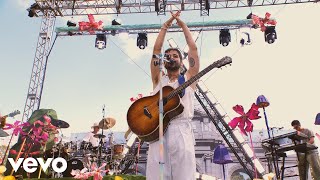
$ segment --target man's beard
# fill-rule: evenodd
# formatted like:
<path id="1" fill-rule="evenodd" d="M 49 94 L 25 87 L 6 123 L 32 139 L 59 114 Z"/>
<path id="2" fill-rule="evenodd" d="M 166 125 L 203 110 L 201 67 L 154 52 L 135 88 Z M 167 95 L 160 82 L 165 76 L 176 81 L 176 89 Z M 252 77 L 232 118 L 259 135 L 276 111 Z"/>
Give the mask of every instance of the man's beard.
<path id="1" fill-rule="evenodd" d="M 167 63 L 165 64 L 165 68 L 169 71 L 176 71 L 180 69 L 180 64 L 175 62 L 173 63 Z"/>

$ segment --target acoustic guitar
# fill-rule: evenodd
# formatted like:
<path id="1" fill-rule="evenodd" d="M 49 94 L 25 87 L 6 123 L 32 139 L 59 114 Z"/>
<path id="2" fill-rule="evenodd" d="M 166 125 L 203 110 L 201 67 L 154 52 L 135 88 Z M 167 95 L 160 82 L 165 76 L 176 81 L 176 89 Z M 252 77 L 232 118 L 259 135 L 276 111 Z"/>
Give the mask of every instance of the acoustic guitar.
<path id="1" fill-rule="evenodd" d="M 136 134 L 138 137 L 144 141 L 149 142 L 157 141 L 159 137 L 159 90 L 155 95 L 151 96 L 144 97 L 139 99 L 132 104 L 128 110 L 127 115 L 127 121 L 130 128 L 132 132 Z M 227 56 L 213 63 L 204 69 L 196 75 L 192 77 L 187 81 L 175 89 L 170 86 L 164 86 L 162 90 L 163 90 L 163 128 L 165 133 L 171 119 L 175 117 L 183 112 L 184 108 L 180 101 L 181 101 L 179 94 L 186 88 L 196 81 L 201 77 L 207 73 L 214 68 L 219 68 L 228 64 L 232 64 L 232 59 Z"/>

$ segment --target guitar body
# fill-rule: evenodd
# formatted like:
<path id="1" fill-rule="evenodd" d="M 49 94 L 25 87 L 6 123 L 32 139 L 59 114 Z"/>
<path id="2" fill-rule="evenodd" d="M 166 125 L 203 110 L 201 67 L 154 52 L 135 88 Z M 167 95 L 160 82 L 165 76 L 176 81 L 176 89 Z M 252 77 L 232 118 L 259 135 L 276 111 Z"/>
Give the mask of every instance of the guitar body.
<path id="1" fill-rule="evenodd" d="M 159 139 L 159 98 L 160 92 L 157 92 L 157 94 L 139 99 L 132 104 L 129 109 L 127 113 L 127 121 L 129 126 L 133 133 L 135 133 L 138 137 L 147 142 L 151 142 L 155 141 Z M 174 117 L 182 113 L 184 108 L 180 101 L 180 97 L 177 95 L 169 99 L 166 103 L 166 98 L 164 98 L 163 115 L 164 115 L 163 122 L 163 128 L 165 133 L 169 124 L 170 120 Z M 168 96 L 174 89 L 170 86 L 163 86 L 163 97 Z"/>
<path id="2" fill-rule="evenodd" d="M 149 142 L 158 140 L 159 136 L 159 97 L 160 91 L 158 93 L 152 96 L 146 97 L 139 99 L 132 104 L 129 109 L 127 113 L 127 121 L 130 128 L 136 135 L 144 141 Z M 213 63 L 204 69 L 196 75 L 192 76 L 189 80 L 185 82 L 175 89 L 170 86 L 163 86 L 163 100 L 164 104 L 163 111 L 163 123 L 164 133 L 165 133 L 171 119 L 182 113 L 184 109 L 183 105 L 181 103 L 179 95 L 182 91 L 200 78 L 214 68 L 221 68 L 221 67 L 231 63 L 233 60 L 227 56 Z"/>

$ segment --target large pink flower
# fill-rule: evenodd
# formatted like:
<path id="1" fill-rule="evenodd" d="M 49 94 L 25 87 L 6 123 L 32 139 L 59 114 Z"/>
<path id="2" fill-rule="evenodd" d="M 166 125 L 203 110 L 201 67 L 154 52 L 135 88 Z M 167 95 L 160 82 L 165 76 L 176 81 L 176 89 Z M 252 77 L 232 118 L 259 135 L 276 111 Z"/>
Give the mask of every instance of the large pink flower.
<path id="1" fill-rule="evenodd" d="M 94 163 L 92 167 L 93 171 L 90 172 L 89 175 L 94 177 L 92 178 L 95 180 L 102 180 L 103 178 L 102 174 L 100 173 L 104 173 L 108 171 L 106 170 L 101 170 L 108 164 L 104 163 L 98 168 L 97 167 Z"/>
<path id="2" fill-rule="evenodd" d="M 24 132 L 23 132 L 22 128 L 24 128 L 30 125 L 28 122 L 24 123 L 23 123 L 20 121 L 16 121 L 12 124 L 7 123 L 5 127 L 2 129 L 6 130 L 13 129 L 13 135 L 17 136 L 19 133 L 23 135 L 27 134 Z"/>
<path id="3" fill-rule="evenodd" d="M 103 22 L 101 21 L 96 22 L 93 15 L 92 14 L 88 14 L 88 16 L 89 22 L 80 21 L 79 24 L 79 30 L 82 31 L 87 31 L 91 34 L 95 34 L 93 33 L 97 30 L 103 30 Z"/>
<path id="4" fill-rule="evenodd" d="M 85 180 L 89 178 L 90 174 L 88 171 L 87 173 L 88 169 L 86 168 L 82 169 L 81 171 L 79 170 L 72 170 L 70 174 L 75 177 L 72 178 L 78 179 Z"/>
<path id="5" fill-rule="evenodd" d="M 49 138 L 49 133 L 56 131 L 56 127 L 51 124 L 51 120 L 50 117 L 46 116 L 44 116 L 44 120 L 46 120 L 43 122 L 39 120 L 35 121 L 33 124 L 32 131 L 26 136 L 28 136 L 32 139 L 33 139 L 35 143 L 39 143 L 42 145 L 46 144 L 46 143 Z"/>
<path id="6" fill-rule="evenodd" d="M 271 20 L 270 18 L 271 14 L 267 12 L 268 13 L 266 13 L 264 18 L 260 18 L 259 16 L 252 14 L 252 21 L 254 25 L 258 25 L 260 28 L 263 33 L 266 29 L 266 25 L 269 25 L 276 26 L 277 23 L 276 20 Z"/>
<path id="7" fill-rule="evenodd" d="M 259 115 L 259 110 L 258 112 L 259 107 L 254 103 L 253 103 L 250 109 L 246 114 L 244 111 L 244 110 L 243 106 L 239 105 L 234 106 L 233 109 L 236 112 L 242 116 L 236 117 L 229 122 L 228 125 L 233 129 L 237 127 L 238 126 L 240 130 L 243 134 L 247 135 L 246 131 L 247 132 L 252 132 L 253 130 L 253 125 L 251 121 L 249 120 L 255 120 L 261 118 Z"/>

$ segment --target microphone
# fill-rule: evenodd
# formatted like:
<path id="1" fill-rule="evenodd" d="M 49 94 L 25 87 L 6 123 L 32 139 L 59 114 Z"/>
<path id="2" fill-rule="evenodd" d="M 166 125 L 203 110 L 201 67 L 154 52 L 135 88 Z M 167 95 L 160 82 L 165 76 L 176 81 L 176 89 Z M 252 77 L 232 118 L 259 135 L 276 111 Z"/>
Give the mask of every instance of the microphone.
<path id="1" fill-rule="evenodd" d="M 174 60 L 170 59 L 169 62 L 170 64 L 174 64 L 176 62 Z"/>
<path id="2" fill-rule="evenodd" d="M 174 64 L 175 62 L 175 61 L 171 59 L 167 60 L 169 59 L 164 59 L 165 62 L 170 64 Z"/>

